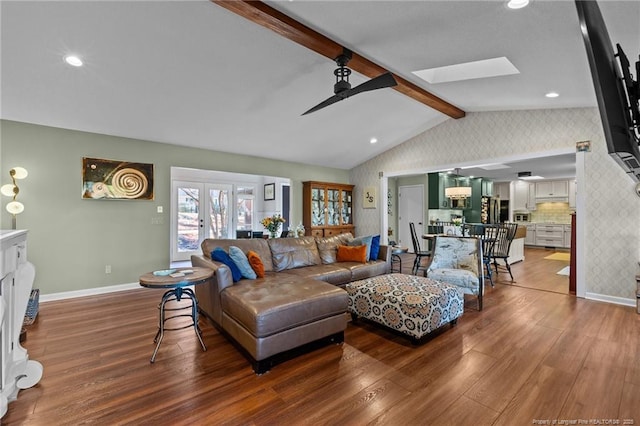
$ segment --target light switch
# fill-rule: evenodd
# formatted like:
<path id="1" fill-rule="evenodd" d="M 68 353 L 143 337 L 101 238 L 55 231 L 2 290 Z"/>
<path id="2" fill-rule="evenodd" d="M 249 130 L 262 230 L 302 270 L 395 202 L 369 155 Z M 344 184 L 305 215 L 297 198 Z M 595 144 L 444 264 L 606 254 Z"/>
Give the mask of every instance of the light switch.
<path id="1" fill-rule="evenodd" d="M 163 206 L 157 206 L 157 213 L 163 213 Z"/>

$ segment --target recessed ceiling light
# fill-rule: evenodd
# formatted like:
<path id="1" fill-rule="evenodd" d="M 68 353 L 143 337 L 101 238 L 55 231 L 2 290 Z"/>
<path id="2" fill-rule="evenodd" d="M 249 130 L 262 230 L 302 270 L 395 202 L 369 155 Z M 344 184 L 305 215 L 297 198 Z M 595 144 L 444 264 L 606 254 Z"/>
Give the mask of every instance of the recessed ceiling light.
<path id="1" fill-rule="evenodd" d="M 378 142 L 377 138 L 373 137 L 375 138 L 371 138 L 370 141 L 371 144 L 374 144 Z"/>
<path id="2" fill-rule="evenodd" d="M 77 56 L 73 55 L 68 55 L 64 57 L 65 62 L 70 65 L 75 67 L 79 67 L 83 65 L 83 61 Z"/>
<path id="3" fill-rule="evenodd" d="M 523 8 L 525 7 L 529 4 L 529 0 L 509 0 L 507 3 L 507 7 L 514 10 Z"/>
<path id="4" fill-rule="evenodd" d="M 554 98 L 559 97 L 559 94 L 556 92 L 549 92 L 544 95 L 548 98 Z"/>

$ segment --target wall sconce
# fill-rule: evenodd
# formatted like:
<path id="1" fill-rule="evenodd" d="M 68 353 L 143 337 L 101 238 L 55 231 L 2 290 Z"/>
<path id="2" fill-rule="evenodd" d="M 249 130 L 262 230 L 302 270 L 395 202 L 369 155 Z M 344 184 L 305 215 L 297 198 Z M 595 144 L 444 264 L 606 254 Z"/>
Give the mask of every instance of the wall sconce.
<path id="1" fill-rule="evenodd" d="M 6 210 L 13 215 L 12 222 L 12 229 L 17 229 L 16 224 L 16 215 L 24 211 L 24 205 L 16 199 L 19 192 L 19 188 L 16 183 L 16 180 L 25 179 L 28 175 L 27 170 L 21 167 L 14 167 L 9 172 L 13 184 L 7 184 L 0 187 L 0 191 L 3 195 L 12 197 L 14 199 L 6 205 Z"/>

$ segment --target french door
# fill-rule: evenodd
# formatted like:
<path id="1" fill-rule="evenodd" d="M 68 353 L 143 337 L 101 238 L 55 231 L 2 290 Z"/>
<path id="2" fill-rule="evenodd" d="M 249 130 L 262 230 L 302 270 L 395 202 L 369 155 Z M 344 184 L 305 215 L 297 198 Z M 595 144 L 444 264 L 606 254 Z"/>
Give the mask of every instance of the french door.
<path id="1" fill-rule="evenodd" d="M 233 207 L 231 203 L 233 199 L 232 185 L 226 184 L 216 184 L 193 182 L 174 181 L 172 190 L 171 231 L 171 261 L 189 260 L 192 254 L 201 254 L 200 243 L 207 238 L 234 238 Z"/>

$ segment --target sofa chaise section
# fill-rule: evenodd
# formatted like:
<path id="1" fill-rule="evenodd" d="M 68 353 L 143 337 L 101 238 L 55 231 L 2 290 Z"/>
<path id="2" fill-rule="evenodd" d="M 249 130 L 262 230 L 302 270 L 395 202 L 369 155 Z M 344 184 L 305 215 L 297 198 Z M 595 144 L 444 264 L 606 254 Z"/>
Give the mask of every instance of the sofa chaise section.
<path id="1" fill-rule="evenodd" d="M 222 332 L 239 346 L 252 362 L 254 370 L 259 374 L 267 371 L 276 361 L 276 356 L 295 348 L 324 338 L 341 343 L 348 318 L 346 314 L 348 295 L 341 287 L 354 280 L 387 273 L 390 265 L 390 252 L 386 246 L 381 246 L 378 260 L 365 263 L 347 262 L 337 262 L 335 254 L 338 245 L 348 243 L 353 237 L 349 234 L 325 238 L 305 237 L 301 238 L 220 240 L 208 239 L 202 242 L 203 255 L 192 256 L 192 265 L 214 269 L 212 282 L 197 286 L 196 291 L 201 312 Z M 254 280 L 243 279 L 234 283 L 230 269 L 224 264 L 211 260 L 210 254 L 217 246 L 228 252 L 230 246 L 236 246 L 246 253 L 251 250 L 259 254 L 265 268 L 265 277 Z"/>

